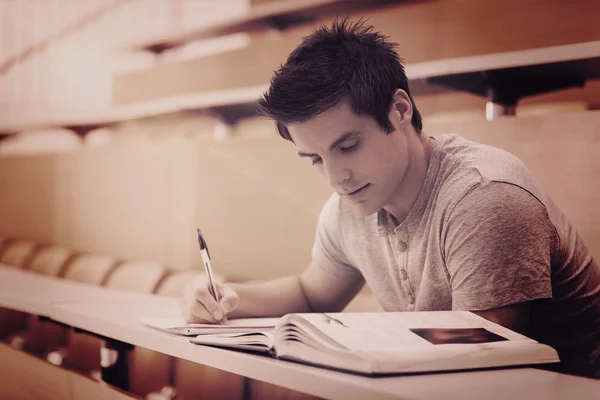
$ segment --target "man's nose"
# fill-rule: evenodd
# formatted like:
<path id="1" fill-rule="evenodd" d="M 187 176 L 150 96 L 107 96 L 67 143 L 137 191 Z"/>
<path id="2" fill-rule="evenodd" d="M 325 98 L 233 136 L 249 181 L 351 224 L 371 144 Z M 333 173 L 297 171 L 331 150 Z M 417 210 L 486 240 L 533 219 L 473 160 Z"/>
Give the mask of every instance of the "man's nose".
<path id="1" fill-rule="evenodd" d="M 338 162 L 328 162 L 324 161 L 324 168 L 328 183 L 331 188 L 337 192 L 343 191 L 348 188 L 343 188 L 344 183 L 350 179 L 351 175 L 351 171 L 344 165 Z"/>

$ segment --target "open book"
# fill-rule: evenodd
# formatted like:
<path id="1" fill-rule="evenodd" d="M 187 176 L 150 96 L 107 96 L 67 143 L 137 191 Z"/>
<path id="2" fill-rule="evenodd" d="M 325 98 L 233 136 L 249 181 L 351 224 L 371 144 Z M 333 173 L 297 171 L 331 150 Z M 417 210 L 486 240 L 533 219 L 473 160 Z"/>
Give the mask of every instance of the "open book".
<path id="1" fill-rule="evenodd" d="M 553 348 L 521 335 L 467 311 L 428 311 L 420 312 L 331 313 L 289 314 L 279 319 L 273 330 L 244 332 L 239 331 L 200 335 L 191 339 L 191 343 L 228 348 L 265 352 L 277 358 L 369 375 L 427 372 L 528 365 L 560 362 L 557 353 Z"/>

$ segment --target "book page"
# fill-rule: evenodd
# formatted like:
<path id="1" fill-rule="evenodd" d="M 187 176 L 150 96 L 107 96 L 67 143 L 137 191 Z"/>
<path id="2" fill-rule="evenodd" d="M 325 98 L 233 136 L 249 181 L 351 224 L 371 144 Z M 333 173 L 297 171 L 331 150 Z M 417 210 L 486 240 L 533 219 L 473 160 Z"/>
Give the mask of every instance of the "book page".
<path id="1" fill-rule="evenodd" d="M 273 331 L 256 331 L 258 332 L 234 333 L 225 333 L 215 334 L 199 335 L 189 341 L 189 342 L 200 345 L 206 345 L 234 349 L 240 349 L 253 351 L 266 352 L 270 351 L 273 341 Z"/>
<path id="2" fill-rule="evenodd" d="M 182 317 L 164 318 L 142 317 L 140 321 L 155 328 L 174 333 L 185 335 L 211 334 L 223 332 L 240 332 L 273 329 L 279 318 L 250 318 L 230 319 L 221 324 L 189 324 L 184 321 Z"/>
<path id="3" fill-rule="evenodd" d="M 509 343 L 517 342 L 524 343 L 537 343 L 531 339 L 486 320 L 472 313 L 457 311 L 430 312 L 342 313 L 316 314 L 302 314 L 303 317 L 325 334 L 348 349 L 354 351 L 372 351 L 383 350 L 387 351 L 430 348 L 435 345 L 444 344 L 480 344 Z"/>
<path id="4" fill-rule="evenodd" d="M 401 373 L 468 369 L 559 362 L 559 357 L 555 350 L 467 311 L 430 311 L 432 312 L 318 313 L 288 314 L 281 319 L 275 329 L 275 352 L 279 358 L 371 374 Z"/>

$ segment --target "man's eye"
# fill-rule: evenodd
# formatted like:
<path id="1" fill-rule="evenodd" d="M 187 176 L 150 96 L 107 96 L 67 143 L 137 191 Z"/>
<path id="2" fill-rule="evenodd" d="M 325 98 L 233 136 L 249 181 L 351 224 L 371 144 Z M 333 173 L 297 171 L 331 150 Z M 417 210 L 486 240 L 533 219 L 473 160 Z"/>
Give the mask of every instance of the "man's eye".
<path id="1" fill-rule="evenodd" d="M 340 146 L 340 150 L 343 152 L 346 152 L 354 150 L 358 145 L 358 141 L 351 145 L 347 146 L 344 147 Z"/>
<path id="2" fill-rule="evenodd" d="M 312 165 L 316 165 L 321 163 L 322 161 L 322 159 L 320 158 L 316 158 L 312 159 Z"/>

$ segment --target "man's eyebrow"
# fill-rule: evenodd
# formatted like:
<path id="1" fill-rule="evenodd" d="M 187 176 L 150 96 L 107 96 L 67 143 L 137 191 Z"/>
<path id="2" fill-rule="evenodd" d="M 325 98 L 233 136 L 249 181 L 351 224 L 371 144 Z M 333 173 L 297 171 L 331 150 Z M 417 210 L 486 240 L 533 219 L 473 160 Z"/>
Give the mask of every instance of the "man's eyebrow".
<path id="1" fill-rule="evenodd" d="M 330 145 L 329 150 L 332 150 L 337 146 L 347 140 L 356 136 L 360 135 L 360 131 L 350 131 L 345 133 L 337 139 Z M 301 157 L 320 157 L 316 154 L 312 153 L 307 153 L 300 151 L 299 150 L 298 155 Z"/>
<path id="2" fill-rule="evenodd" d="M 318 157 L 318 155 L 313 153 L 307 153 L 300 151 L 299 150 L 298 155 L 301 157 Z"/>

